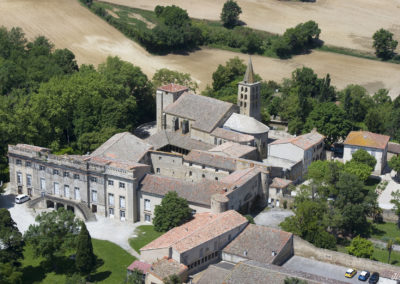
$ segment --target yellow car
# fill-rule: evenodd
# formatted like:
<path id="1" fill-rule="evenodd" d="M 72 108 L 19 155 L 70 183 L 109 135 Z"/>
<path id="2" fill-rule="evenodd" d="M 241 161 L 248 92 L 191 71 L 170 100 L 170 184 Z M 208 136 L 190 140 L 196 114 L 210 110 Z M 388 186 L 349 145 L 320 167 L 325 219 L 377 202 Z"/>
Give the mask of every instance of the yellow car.
<path id="1" fill-rule="evenodd" d="M 357 272 L 357 270 L 353 269 L 348 269 L 345 274 L 346 279 L 347 278 L 351 278 L 355 276 Z"/>

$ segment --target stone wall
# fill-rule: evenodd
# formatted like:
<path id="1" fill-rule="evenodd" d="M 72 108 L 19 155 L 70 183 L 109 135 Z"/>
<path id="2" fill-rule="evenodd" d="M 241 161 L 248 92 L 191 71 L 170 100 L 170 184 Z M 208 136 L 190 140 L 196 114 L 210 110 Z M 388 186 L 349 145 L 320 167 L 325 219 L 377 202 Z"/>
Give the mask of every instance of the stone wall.
<path id="1" fill-rule="evenodd" d="M 363 258 L 358 258 L 347 254 L 329 250 L 325 249 L 321 249 L 316 247 L 310 243 L 296 236 L 294 238 L 294 254 L 300 256 L 313 259 L 320 261 L 353 268 L 360 270 L 364 270 L 373 271 L 379 272 L 382 277 L 392 278 L 391 277 L 393 273 L 400 270 L 400 268 L 395 266 L 371 260 Z"/>

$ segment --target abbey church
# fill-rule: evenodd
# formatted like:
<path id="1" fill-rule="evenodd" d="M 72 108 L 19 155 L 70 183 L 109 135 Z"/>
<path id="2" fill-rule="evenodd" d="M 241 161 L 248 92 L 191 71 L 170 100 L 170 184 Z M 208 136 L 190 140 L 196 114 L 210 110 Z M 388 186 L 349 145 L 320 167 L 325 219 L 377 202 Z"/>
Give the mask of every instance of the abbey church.
<path id="1" fill-rule="evenodd" d="M 192 93 L 187 87 L 174 84 L 162 86 L 156 91 L 156 133 L 145 139 L 141 139 L 127 132 L 116 134 L 92 153 L 85 155 L 53 155 L 50 149 L 26 144 L 9 145 L 10 186 L 16 194 L 28 194 L 31 198 L 29 206 L 38 208 L 57 207 L 61 206 L 73 211 L 84 219 L 94 219 L 96 214 L 118 220 L 131 222 L 142 221 L 152 222 L 155 206 L 159 204 L 167 192 L 174 191 L 187 200 L 194 213 L 209 212 L 218 213 L 233 209 L 243 213 L 247 212 L 256 204 L 267 204 L 269 197 L 269 188 L 273 178 L 291 178 L 291 174 L 302 170 L 294 171 L 296 167 L 303 165 L 304 158 L 291 162 L 275 153 L 268 155 L 268 138 L 269 128 L 260 121 L 260 82 L 255 82 L 252 63 L 250 58 L 243 81 L 238 84 L 237 105 Z M 303 138 L 311 143 L 312 148 L 322 143 L 323 136 L 316 134 Z M 283 141 L 279 143 L 275 144 L 282 147 L 294 141 Z M 290 164 L 289 170 L 280 164 Z M 267 162 L 271 158 L 276 165 Z"/>

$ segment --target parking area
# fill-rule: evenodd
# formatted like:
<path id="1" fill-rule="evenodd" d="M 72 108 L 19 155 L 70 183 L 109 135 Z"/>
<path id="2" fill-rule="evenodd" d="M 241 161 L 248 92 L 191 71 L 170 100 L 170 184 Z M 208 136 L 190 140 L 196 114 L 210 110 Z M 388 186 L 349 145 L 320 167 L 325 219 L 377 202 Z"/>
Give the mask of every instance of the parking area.
<path id="1" fill-rule="evenodd" d="M 366 283 L 359 280 L 358 281 L 358 277 L 361 271 L 357 271 L 357 274 L 353 278 L 349 279 L 344 277 L 346 270 L 350 267 L 345 267 L 331 264 L 310 259 L 298 256 L 294 256 L 286 262 L 283 266 L 290 269 L 309 273 L 322 276 L 336 280 L 349 283 Z M 385 279 L 380 279 L 379 283 L 388 283 L 383 281 Z"/>
<path id="2" fill-rule="evenodd" d="M 276 208 L 271 208 L 267 211 L 264 211 L 258 214 L 254 219 L 255 223 L 258 225 L 266 226 L 270 227 L 279 228 L 279 224 L 287 217 L 295 215 L 294 214 L 291 210 L 287 210 L 280 208 L 278 208 L 274 207 Z"/>

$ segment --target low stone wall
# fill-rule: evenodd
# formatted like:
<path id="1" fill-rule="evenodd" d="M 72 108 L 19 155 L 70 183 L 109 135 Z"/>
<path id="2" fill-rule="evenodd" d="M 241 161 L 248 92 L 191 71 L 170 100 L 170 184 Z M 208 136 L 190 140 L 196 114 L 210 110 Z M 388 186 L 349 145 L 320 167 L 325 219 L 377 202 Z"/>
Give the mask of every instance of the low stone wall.
<path id="1" fill-rule="evenodd" d="M 388 222 L 390 222 L 397 223 L 398 219 L 398 217 L 393 210 L 383 209 L 382 215 L 383 221 Z"/>
<path id="2" fill-rule="evenodd" d="M 296 236 L 294 238 L 294 253 L 295 255 L 313 259 L 320 261 L 357 269 L 362 270 L 374 271 L 379 272 L 381 276 L 387 278 L 391 279 L 395 276 L 395 280 L 400 280 L 400 267 L 387 264 L 362 258 L 358 258 L 350 255 L 338 252 L 325 249 L 321 249 L 316 247 L 310 243 Z"/>

